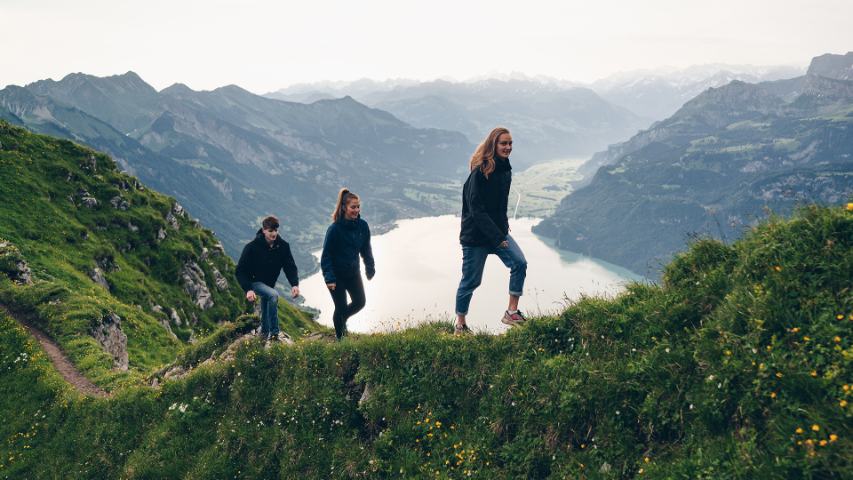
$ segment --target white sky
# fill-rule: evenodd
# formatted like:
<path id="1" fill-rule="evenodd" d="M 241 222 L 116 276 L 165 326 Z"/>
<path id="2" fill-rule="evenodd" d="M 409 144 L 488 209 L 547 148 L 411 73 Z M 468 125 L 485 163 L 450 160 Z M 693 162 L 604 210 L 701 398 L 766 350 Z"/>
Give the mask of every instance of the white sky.
<path id="1" fill-rule="evenodd" d="M 718 0 L 710 3 L 691 0 L 513 0 L 329 0 L 273 1 L 251 0 L 0 0 L 0 87 L 10 84 L 23 85 L 43 78 L 59 79 L 73 71 L 102 76 L 134 71 L 158 90 L 178 81 L 200 91 L 234 83 L 256 93 L 266 93 L 294 83 L 365 78 L 459 79 L 514 72 L 587 82 L 621 71 L 666 66 L 680 67 L 710 63 L 805 66 L 814 55 L 853 51 L 853 0 Z"/>

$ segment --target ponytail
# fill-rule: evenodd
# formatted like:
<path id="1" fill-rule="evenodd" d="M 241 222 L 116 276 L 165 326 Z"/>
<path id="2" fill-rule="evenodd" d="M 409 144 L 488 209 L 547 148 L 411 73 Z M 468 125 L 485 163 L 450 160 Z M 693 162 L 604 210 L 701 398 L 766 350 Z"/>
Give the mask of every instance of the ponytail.
<path id="1" fill-rule="evenodd" d="M 348 203 L 352 199 L 359 199 L 358 195 L 351 192 L 346 188 L 342 188 L 339 192 L 337 199 L 336 207 L 332 213 L 332 221 L 335 222 L 342 218 L 345 218 L 345 209 Z"/>

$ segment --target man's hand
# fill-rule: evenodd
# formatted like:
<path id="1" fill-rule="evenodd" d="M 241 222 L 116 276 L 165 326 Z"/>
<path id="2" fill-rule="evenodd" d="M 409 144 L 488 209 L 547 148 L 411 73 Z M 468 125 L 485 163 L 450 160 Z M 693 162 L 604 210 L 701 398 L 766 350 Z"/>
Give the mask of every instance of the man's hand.
<path id="1" fill-rule="evenodd" d="M 328 283 L 326 284 L 327 288 L 331 291 L 334 291 L 336 287 L 336 283 Z"/>
<path id="2" fill-rule="evenodd" d="M 299 296 L 300 294 L 300 290 L 298 286 L 293 286 L 291 290 L 292 299 L 293 298 L 295 298 Z"/>
<path id="3" fill-rule="evenodd" d="M 256 298 L 256 295 L 254 291 L 253 290 L 249 290 L 246 294 L 246 299 L 250 302 L 254 302 Z"/>
<path id="4" fill-rule="evenodd" d="M 509 245 L 508 240 L 504 240 L 504 241 L 500 243 L 499 248 L 504 248 L 504 249 L 509 247 Z"/>

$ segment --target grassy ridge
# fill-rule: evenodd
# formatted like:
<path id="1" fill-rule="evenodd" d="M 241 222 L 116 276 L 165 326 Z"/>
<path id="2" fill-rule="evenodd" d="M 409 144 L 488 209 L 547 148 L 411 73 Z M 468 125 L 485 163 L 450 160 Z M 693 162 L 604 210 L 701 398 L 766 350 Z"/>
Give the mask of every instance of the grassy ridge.
<path id="1" fill-rule="evenodd" d="M 453 337 L 446 325 L 429 325 L 398 333 L 355 338 L 340 344 L 306 341 L 265 350 L 259 342 L 246 342 L 232 361 L 201 366 L 183 380 L 166 382 L 160 390 L 130 386 L 106 401 L 71 397 L 22 330 L 0 315 L 0 409 L 7 420 L 0 429 L 0 474 L 12 478 L 298 478 L 849 478 L 853 476 L 850 407 L 853 306 L 853 211 L 808 207 L 789 220 L 771 219 L 732 246 L 701 240 L 667 266 L 662 286 L 635 284 L 615 300 L 584 298 L 556 317 L 538 318 L 501 336 Z"/>
<path id="2" fill-rule="evenodd" d="M 139 382 L 147 373 L 165 363 L 173 361 L 192 339 L 203 338 L 224 322 L 233 321 L 248 308 L 234 276 L 234 265 L 212 233 L 187 216 L 173 199 L 148 189 L 132 177 L 118 171 L 114 162 L 105 155 L 64 140 L 34 134 L 0 121 L 0 244 L 0 302 L 26 316 L 57 340 L 77 367 L 94 382 L 108 389 Z M 114 369 L 114 360 L 90 334 L 111 313 L 121 317 L 121 331 L 127 336 L 128 372 Z M 209 290 L 213 305 L 202 309 L 182 279 L 188 265 L 198 266 L 198 284 Z M 282 308 L 286 323 L 305 328 L 313 324 L 307 316 L 288 306 Z M 32 284 L 10 281 L 21 261 L 32 271 Z M 108 288 L 92 280 L 96 269 L 101 272 Z M 217 285 L 217 278 L 224 279 L 226 284 Z"/>

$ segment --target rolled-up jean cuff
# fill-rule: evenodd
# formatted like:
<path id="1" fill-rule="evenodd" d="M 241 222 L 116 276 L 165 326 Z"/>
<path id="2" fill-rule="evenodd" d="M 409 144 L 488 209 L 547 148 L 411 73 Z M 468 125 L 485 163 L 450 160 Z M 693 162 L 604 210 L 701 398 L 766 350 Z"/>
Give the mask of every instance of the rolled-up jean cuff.
<path id="1" fill-rule="evenodd" d="M 522 296 L 522 292 L 515 292 L 511 291 L 510 290 L 509 295 L 515 296 L 519 296 L 518 297 Z"/>
<path id="2" fill-rule="evenodd" d="M 456 315 L 467 316 L 467 312 L 463 313 L 459 312 L 456 312 Z"/>

